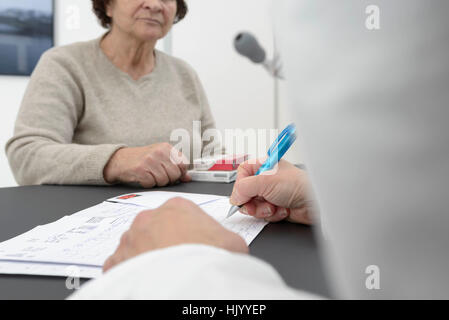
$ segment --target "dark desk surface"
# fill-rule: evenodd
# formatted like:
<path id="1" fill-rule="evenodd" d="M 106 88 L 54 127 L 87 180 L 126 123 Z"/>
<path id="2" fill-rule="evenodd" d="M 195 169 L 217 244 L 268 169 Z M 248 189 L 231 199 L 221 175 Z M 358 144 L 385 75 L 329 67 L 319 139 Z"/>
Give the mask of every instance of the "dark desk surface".
<path id="1" fill-rule="evenodd" d="M 58 219 L 99 203 L 109 198 L 119 195 L 144 190 L 126 187 L 60 186 L 29 186 L 31 187 L 0 188 L 0 242 L 7 240 L 37 226 L 54 221 Z M 250 246 L 251 254 L 266 261 L 275 267 L 287 284 L 295 288 L 323 295 L 329 297 L 329 292 L 313 233 L 310 227 L 286 223 L 268 224 Z M 0 275 L 0 299 L 63 299 L 72 293 L 65 286 L 65 278 L 34 276 L 20 276 Z M 168 191 L 230 195 L 233 184 L 205 183 L 188 183 L 162 189 Z"/>

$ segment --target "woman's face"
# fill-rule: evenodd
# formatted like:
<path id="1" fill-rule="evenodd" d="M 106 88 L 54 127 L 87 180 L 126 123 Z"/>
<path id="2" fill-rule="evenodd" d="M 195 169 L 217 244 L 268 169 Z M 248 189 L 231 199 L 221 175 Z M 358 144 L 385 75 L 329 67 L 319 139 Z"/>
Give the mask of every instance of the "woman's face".
<path id="1" fill-rule="evenodd" d="M 112 0 L 107 8 L 107 14 L 112 20 L 112 29 L 117 28 L 124 32 L 144 41 L 157 40 L 163 38 L 170 30 L 174 22 L 177 10 L 177 0 Z"/>

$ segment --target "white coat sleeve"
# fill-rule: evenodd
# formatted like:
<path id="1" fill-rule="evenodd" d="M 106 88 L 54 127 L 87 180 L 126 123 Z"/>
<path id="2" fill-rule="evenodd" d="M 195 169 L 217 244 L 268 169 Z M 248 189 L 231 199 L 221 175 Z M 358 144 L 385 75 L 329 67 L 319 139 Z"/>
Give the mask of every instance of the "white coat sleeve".
<path id="1" fill-rule="evenodd" d="M 319 297 L 289 288 L 283 281 L 278 273 L 268 264 L 249 255 L 233 253 L 222 249 L 204 245 L 188 244 L 152 251 L 133 258 L 115 267 L 101 277 L 87 283 L 77 292 L 68 298 L 71 299 L 194 299 L 208 300 L 213 299 L 235 299 L 239 300 L 254 299 L 315 299 Z"/>

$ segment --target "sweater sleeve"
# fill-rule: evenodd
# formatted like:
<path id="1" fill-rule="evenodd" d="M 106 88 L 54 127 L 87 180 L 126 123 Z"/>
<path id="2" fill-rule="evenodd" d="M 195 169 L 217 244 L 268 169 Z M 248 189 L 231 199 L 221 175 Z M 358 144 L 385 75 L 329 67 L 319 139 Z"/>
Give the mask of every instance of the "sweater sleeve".
<path id="1" fill-rule="evenodd" d="M 22 102 L 16 122 L 13 137 L 6 143 L 6 153 L 15 178 L 19 185 L 46 184 L 108 184 L 104 181 L 103 170 L 113 153 L 124 146 L 112 144 L 96 145 L 81 145 L 72 143 L 74 133 L 83 114 L 84 106 L 83 89 L 74 64 L 54 49 L 45 53 L 41 58 L 30 80 Z"/>
<path id="2" fill-rule="evenodd" d="M 255 300 L 278 299 L 321 299 L 315 295 L 295 290 L 287 286 L 275 269 L 266 263 L 249 255 L 233 253 L 219 248 L 197 244 L 185 244 L 145 253 L 124 262 L 115 267 L 99 278 L 88 283 L 69 298 L 74 300 L 95 299 L 170 299 L 191 300 L 201 299 L 205 300 L 216 299 Z"/>

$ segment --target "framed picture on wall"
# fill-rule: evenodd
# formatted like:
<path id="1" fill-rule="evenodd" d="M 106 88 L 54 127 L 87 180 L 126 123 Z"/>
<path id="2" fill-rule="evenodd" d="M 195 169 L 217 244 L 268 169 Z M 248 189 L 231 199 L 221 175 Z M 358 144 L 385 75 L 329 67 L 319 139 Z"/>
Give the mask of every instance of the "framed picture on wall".
<path id="1" fill-rule="evenodd" d="M 42 54 L 54 45 L 54 0 L 0 0 L 0 75 L 30 75 L 34 69 Z"/>

